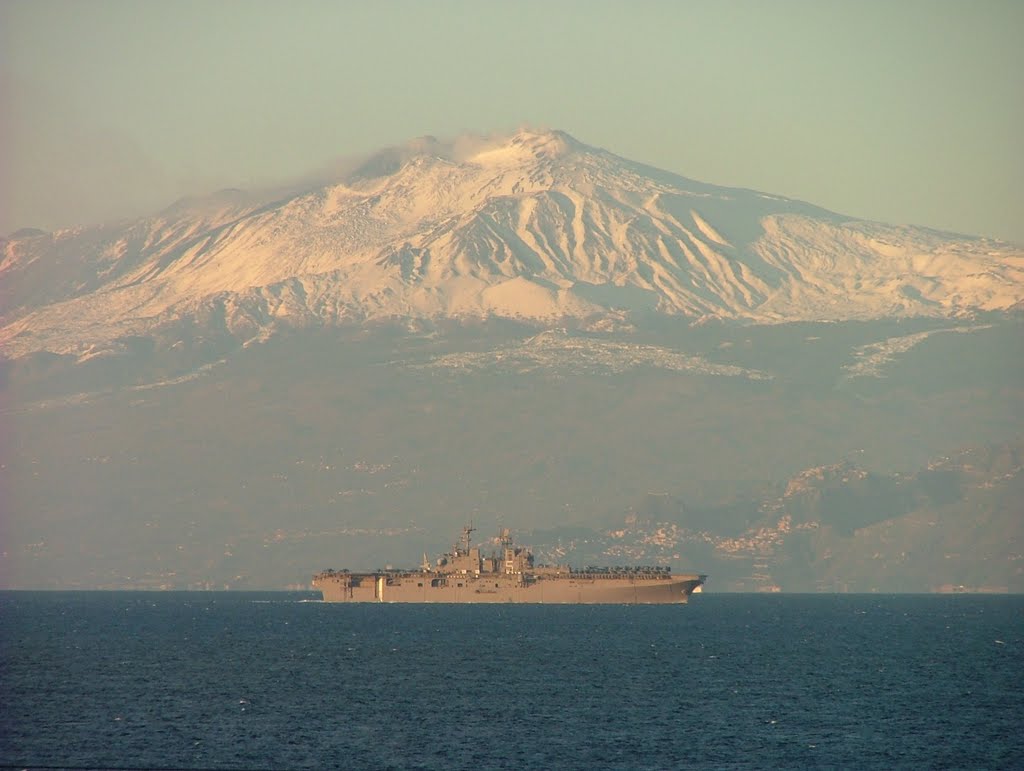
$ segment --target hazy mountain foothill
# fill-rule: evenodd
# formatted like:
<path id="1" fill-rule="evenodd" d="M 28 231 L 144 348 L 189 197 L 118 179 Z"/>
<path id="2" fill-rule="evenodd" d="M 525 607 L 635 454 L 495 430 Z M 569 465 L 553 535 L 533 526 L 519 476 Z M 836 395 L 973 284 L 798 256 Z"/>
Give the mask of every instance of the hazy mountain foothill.
<path id="1" fill-rule="evenodd" d="M 467 521 L 486 542 L 506 525 L 544 561 L 576 565 L 661 564 L 710 574 L 707 591 L 1024 591 L 1024 247 L 989 239 L 857 220 L 783 197 L 695 182 L 588 146 L 561 132 L 524 130 L 508 136 L 415 141 L 303 186 L 256 192 L 233 190 L 181 201 L 148 218 L 48 233 L 25 227 L 4 238 L 0 275 L 0 506 L 0 585 L 15 588 L 298 588 L 319 569 L 413 565 L 448 548 Z"/>

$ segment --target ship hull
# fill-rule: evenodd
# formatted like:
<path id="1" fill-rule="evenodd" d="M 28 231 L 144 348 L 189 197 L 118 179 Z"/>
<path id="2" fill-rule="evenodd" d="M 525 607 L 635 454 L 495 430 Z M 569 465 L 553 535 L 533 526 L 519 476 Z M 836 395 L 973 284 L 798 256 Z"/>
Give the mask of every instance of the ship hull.
<path id="1" fill-rule="evenodd" d="M 699 575 L 675 575 L 660 579 L 576 579 L 565 577 L 553 579 L 539 579 L 526 583 L 497 580 L 450 579 L 442 585 L 433 585 L 429 576 L 416 575 L 394 576 L 379 574 L 357 576 L 342 575 L 317 578 L 314 584 L 327 602 L 374 602 L 426 604 L 435 603 L 464 604 L 491 603 L 536 604 L 685 604 L 693 591 L 702 585 L 704 577 Z"/>

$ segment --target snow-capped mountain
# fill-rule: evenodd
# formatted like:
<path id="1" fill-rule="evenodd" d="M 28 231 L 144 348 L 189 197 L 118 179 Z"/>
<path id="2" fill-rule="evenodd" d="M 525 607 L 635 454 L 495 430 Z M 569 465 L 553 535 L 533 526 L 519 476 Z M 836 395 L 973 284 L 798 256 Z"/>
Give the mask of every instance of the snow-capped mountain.
<path id="1" fill-rule="evenodd" d="M 443 143 L 428 138 L 382 152 L 341 179 L 274 196 L 225 191 L 205 199 L 182 201 L 154 216 L 133 222 L 55 232 L 20 231 L 5 241 L 0 271 L 0 350 L 8 359 L 39 351 L 95 356 L 131 337 L 163 334 L 171 345 L 181 327 L 223 329 L 241 342 L 264 337 L 281 327 L 327 325 L 399 318 L 512 318 L 549 323 L 556 320 L 640 317 L 648 313 L 760 323 L 915 316 L 968 316 L 981 311 L 1007 310 L 1024 302 L 1024 249 L 1009 244 L 912 227 L 897 227 L 852 219 L 797 201 L 747 190 L 716 187 L 645 166 L 581 143 L 562 132 L 522 130 L 510 136 Z"/>

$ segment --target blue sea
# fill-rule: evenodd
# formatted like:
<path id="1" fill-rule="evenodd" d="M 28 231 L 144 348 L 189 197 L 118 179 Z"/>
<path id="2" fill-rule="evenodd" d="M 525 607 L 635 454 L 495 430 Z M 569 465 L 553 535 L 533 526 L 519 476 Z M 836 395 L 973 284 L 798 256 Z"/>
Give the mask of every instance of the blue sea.
<path id="1" fill-rule="evenodd" d="M 688 606 L 451 606 L 339 605 L 307 601 L 308 595 L 278 593 L 0 592 L 0 766 L 23 768 L 154 769 L 391 769 L 960 768 L 1024 768 L 1024 596 L 697 595 Z"/>

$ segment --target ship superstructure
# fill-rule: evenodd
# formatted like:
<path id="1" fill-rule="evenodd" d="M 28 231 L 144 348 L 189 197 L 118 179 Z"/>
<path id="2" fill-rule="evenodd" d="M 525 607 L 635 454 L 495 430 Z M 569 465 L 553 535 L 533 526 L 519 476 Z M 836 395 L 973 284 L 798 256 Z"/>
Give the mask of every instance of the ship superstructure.
<path id="1" fill-rule="evenodd" d="M 313 576 L 313 586 L 321 591 L 326 602 L 469 603 L 626 604 L 666 604 L 687 602 L 690 595 L 705 582 L 704 574 L 675 574 L 665 566 L 601 567 L 537 566 L 529 549 L 515 544 L 508 528 L 503 529 L 497 540 L 498 549 L 487 556 L 471 542 L 472 525 L 463 528 L 462 536 L 452 549 L 431 564 L 425 557 L 419 568 L 406 570 L 387 569 L 368 572 L 357 572 L 328 570 Z"/>

